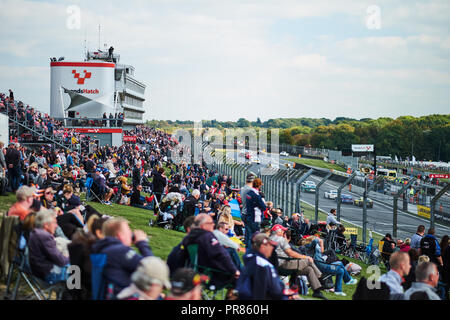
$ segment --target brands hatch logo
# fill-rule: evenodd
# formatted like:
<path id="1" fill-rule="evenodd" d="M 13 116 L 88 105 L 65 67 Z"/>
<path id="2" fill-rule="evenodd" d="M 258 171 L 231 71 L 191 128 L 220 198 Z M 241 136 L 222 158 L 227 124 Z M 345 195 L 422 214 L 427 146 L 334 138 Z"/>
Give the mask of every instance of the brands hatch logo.
<path id="1" fill-rule="evenodd" d="M 84 85 L 86 79 L 90 79 L 92 75 L 92 72 L 88 72 L 85 70 L 83 70 L 84 77 L 81 77 L 80 74 L 74 69 L 72 72 L 74 79 L 77 79 L 77 84 L 80 85 Z M 98 94 L 100 93 L 98 89 L 73 89 L 75 90 L 70 90 L 77 93 L 90 94 Z"/>
<path id="2" fill-rule="evenodd" d="M 91 72 L 87 72 L 86 70 L 83 70 L 84 74 L 84 77 L 80 77 L 80 73 L 77 73 L 76 70 L 72 70 L 72 74 L 74 74 L 74 78 L 77 79 L 77 84 L 81 85 L 84 84 L 85 80 L 86 79 L 90 79 L 92 74 Z"/>

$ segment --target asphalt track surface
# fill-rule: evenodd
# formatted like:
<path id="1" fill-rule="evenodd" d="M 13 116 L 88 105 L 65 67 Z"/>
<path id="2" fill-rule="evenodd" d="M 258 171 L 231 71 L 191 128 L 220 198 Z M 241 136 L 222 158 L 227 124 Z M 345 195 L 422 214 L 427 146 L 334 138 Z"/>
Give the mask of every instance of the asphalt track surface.
<path id="1" fill-rule="evenodd" d="M 386 201 L 382 201 L 373 200 L 373 208 L 367 208 L 367 228 L 384 236 L 387 233 L 393 234 L 393 204 L 386 204 L 393 198 L 386 195 Z M 415 234 L 418 226 L 422 224 L 427 228 L 429 227 L 429 220 L 423 218 L 409 213 L 402 212 L 402 201 L 398 200 L 397 233 L 397 238 L 403 239 L 408 238 Z M 363 223 L 363 208 L 350 204 L 341 203 L 341 219 L 356 225 L 362 227 Z M 339 183 L 332 181 L 326 181 L 321 187 L 319 191 L 319 209 L 327 213 L 333 208 L 337 208 L 337 201 L 324 198 L 324 193 L 329 190 L 338 188 Z M 285 161 L 286 157 L 279 157 L 278 161 L 264 154 L 260 154 L 259 157 L 260 164 L 254 163 L 250 170 L 257 173 L 269 163 L 274 167 L 284 167 L 284 164 L 291 162 Z M 446 234 L 450 234 L 450 227 L 435 223 L 435 234 L 439 238 Z M 301 200 L 315 207 L 315 193 L 301 192 Z M 348 187 L 344 187 L 342 194 L 351 195 L 354 199 L 359 198 L 362 194 L 348 191 Z M 317 183 L 323 178 L 312 175 L 306 179 Z M 369 192 L 370 199 L 375 192 Z M 230 159 L 237 157 L 230 154 Z M 376 193 L 378 199 L 380 194 Z"/>

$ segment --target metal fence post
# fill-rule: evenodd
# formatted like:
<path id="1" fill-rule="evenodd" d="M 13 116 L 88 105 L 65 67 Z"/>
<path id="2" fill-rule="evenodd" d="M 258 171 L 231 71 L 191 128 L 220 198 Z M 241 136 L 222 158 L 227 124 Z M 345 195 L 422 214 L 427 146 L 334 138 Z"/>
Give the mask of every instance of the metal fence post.
<path id="1" fill-rule="evenodd" d="M 297 170 L 299 171 L 294 172 L 291 178 L 290 179 L 290 183 L 291 187 L 290 190 L 290 211 L 293 212 L 297 212 L 296 203 L 296 188 L 299 177 L 305 172 Z"/>
<path id="2" fill-rule="evenodd" d="M 299 178 L 296 185 L 297 185 L 297 193 L 296 206 L 298 206 L 298 210 L 296 210 L 299 214 L 301 211 L 301 183 L 307 179 L 314 171 L 315 170 L 311 168 Z"/>
<path id="3" fill-rule="evenodd" d="M 273 199 L 274 205 L 276 202 L 276 207 L 280 207 L 281 205 L 280 201 L 279 200 L 279 181 L 280 177 L 283 173 L 282 170 L 280 170 L 274 175 L 273 180 L 272 186 L 273 190 Z"/>
<path id="4" fill-rule="evenodd" d="M 319 203 L 320 189 L 321 185 L 326 182 L 332 174 L 332 172 L 328 172 L 326 176 L 318 183 L 316 187 L 315 200 L 315 221 L 318 221 Z"/>
<path id="5" fill-rule="evenodd" d="M 414 176 L 410 181 L 399 190 L 393 197 L 393 237 L 397 237 L 398 221 L 398 200 L 399 196 L 403 193 L 415 182 L 416 178 Z"/>
<path id="6" fill-rule="evenodd" d="M 275 205 L 274 194 L 274 179 L 275 175 L 279 172 L 275 171 L 278 169 L 271 169 L 266 177 L 266 183 L 268 187 L 269 193 L 268 199 L 273 202 L 274 202 Z"/>
<path id="7" fill-rule="evenodd" d="M 342 189 L 351 182 L 356 175 L 356 172 L 355 172 L 350 176 L 349 176 L 341 186 L 339 186 L 337 194 L 337 210 L 336 208 L 337 214 L 337 220 L 340 221 L 340 214 L 341 200 L 342 202 L 341 195 Z"/>
<path id="8" fill-rule="evenodd" d="M 435 206 L 438 199 L 442 197 L 449 189 L 450 188 L 450 184 L 448 182 L 445 187 L 443 187 L 439 193 L 431 200 L 430 207 L 430 228 L 433 228 L 434 230 L 435 224 Z"/>
<path id="9" fill-rule="evenodd" d="M 363 195 L 363 219 L 362 224 L 363 228 L 362 233 L 363 243 L 366 243 L 367 237 L 367 197 L 370 191 L 375 190 L 375 186 L 383 180 L 383 176 L 379 176 L 368 189 L 367 186 L 367 178 L 365 178 L 365 185 Z"/>

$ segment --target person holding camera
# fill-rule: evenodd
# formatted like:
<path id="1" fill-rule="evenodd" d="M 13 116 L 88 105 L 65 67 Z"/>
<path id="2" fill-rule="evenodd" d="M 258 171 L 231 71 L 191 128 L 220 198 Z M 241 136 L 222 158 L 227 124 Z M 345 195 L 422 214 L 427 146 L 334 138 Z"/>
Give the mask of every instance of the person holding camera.
<path id="1" fill-rule="evenodd" d="M 146 233 L 141 230 L 132 231 L 129 226 L 128 221 L 122 218 L 111 218 L 103 223 L 102 232 L 105 237 L 96 242 L 92 247 L 92 253 L 106 254 L 107 260 L 103 270 L 103 274 L 107 282 L 114 286 L 113 292 L 116 296 L 122 290 L 131 284 L 131 276 L 138 266 L 140 262 L 144 257 L 153 256 L 153 253 L 148 243 L 148 239 Z M 131 246 L 134 244 L 139 249 L 140 255 Z"/>

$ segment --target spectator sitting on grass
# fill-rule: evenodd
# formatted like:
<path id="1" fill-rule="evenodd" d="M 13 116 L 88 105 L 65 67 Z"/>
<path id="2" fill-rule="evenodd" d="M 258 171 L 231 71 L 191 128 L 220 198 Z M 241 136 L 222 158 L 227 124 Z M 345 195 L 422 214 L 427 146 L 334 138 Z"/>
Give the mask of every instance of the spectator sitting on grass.
<path id="1" fill-rule="evenodd" d="M 136 207 L 143 209 L 152 210 L 150 205 L 146 202 L 146 198 L 142 196 L 141 196 L 140 192 L 142 191 L 142 185 L 139 184 L 136 188 L 133 189 L 133 192 L 130 199 L 130 204 L 131 206 Z"/>
<path id="2" fill-rule="evenodd" d="M 278 247 L 275 249 L 278 256 L 278 263 L 281 268 L 288 270 L 295 270 L 302 275 L 306 275 L 313 290 L 313 297 L 324 299 L 326 299 L 321 292 L 321 288 L 322 286 L 319 280 L 323 273 L 317 268 L 312 257 L 300 254 L 292 249 L 285 236 L 285 231 L 288 230 L 280 225 L 276 225 L 272 227 L 272 235 L 270 239 L 278 243 Z M 291 260 L 281 259 L 283 258 L 295 258 Z"/>
<path id="3" fill-rule="evenodd" d="M 128 195 L 130 195 L 132 191 L 132 187 L 128 185 L 127 180 L 128 179 L 124 176 L 122 176 L 117 179 L 121 182 L 121 191 L 122 195 L 130 196 Z"/>
<path id="4" fill-rule="evenodd" d="M 308 238 L 313 238 L 311 244 L 314 248 L 315 252 L 314 259 L 323 263 L 316 262 L 319 268 L 323 273 L 336 275 L 334 295 L 345 296 L 347 295 L 342 291 L 342 282 L 348 285 L 353 285 L 357 283 L 356 279 L 352 278 L 341 261 L 330 261 L 329 256 L 335 256 L 333 251 L 325 251 L 322 239 L 311 236 Z"/>

